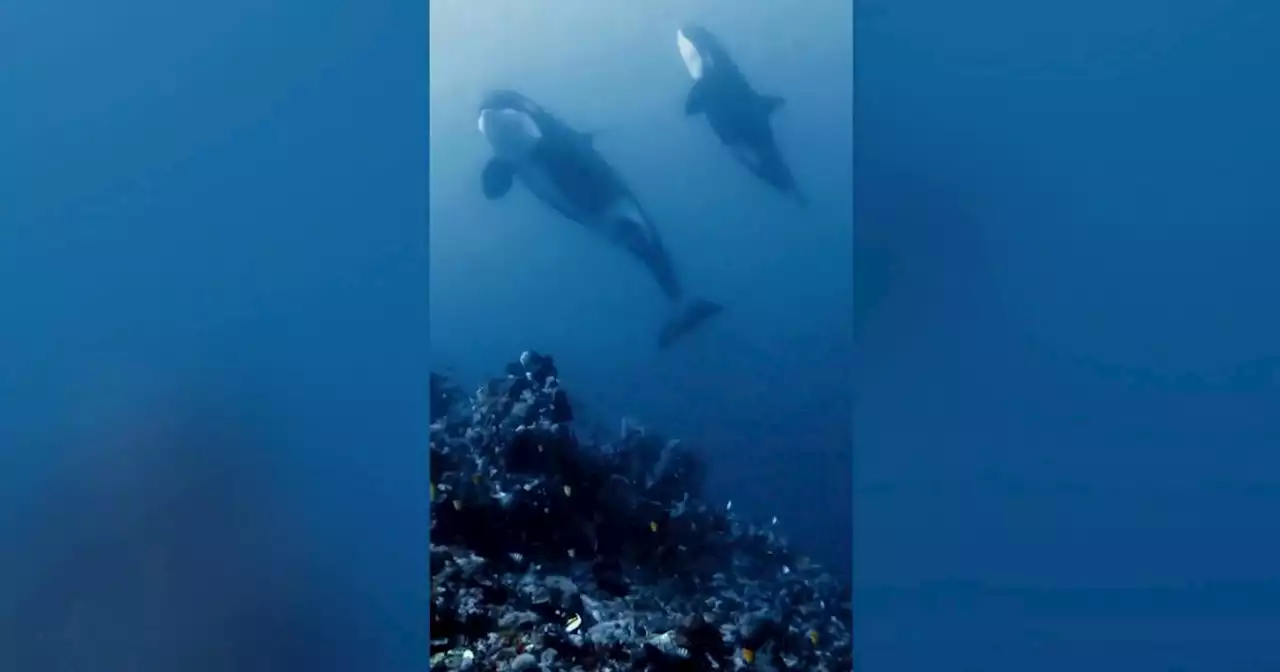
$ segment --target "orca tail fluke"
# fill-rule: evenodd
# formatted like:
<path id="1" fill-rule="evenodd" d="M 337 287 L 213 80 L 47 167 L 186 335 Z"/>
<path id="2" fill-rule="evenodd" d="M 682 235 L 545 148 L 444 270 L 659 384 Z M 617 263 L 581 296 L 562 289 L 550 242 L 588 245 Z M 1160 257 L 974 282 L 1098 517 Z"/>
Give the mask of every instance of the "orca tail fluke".
<path id="1" fill-rule="evenodd" d="M 664 324 L 659 336 L 659 349 L 665 349 L 709 319 L 723 312 L 724 306 L 718 303 L 700 298 L 696 298 L 680 306 L 675 314 Z"/>

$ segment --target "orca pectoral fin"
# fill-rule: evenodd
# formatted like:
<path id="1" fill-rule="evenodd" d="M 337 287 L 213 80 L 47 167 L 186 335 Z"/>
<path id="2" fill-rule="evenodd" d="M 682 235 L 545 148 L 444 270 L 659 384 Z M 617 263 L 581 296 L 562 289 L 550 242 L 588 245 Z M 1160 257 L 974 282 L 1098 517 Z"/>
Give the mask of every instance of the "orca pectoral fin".
<path id="1" fill-rule="evenodd" d="M 495 157 L 490 159 L 483 168 L 481 178 L 483 193 L 488 200 L 496 200 L 506 195 L 510 190 L 514 181 L 514 167 L 509 163 Z"/>
<path id="2" fill-rule="evenodd" d="M 688 93 L 685 104 L 685 115 L 690 116 L 701 114 L 704 110 L 704 89 L 702 81 L 697 81 L 691 88 Z"/>
<path id="3" fill-rule="evenodd" d="M 779 96 L 760 96 L 760 104 L 766 115 L 770 115 L 784 106 L 787 100 Z"/>
<path id="4" fill-rule="evenodd" d="M 660 333 L 658 344 L 660 349 L 665 349 L 684 336 L 711 318 L 723 312 L 725 306 L 705 299 L 697 298 L 682 306 L 664 325 Z"/>

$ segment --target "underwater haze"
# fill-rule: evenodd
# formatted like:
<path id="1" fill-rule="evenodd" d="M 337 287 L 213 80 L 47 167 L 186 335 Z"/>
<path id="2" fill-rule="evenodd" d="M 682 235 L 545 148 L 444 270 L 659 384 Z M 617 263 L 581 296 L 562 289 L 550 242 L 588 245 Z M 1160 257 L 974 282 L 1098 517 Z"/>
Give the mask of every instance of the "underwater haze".
<path id="1" fill-rule="evenodd" d="M 430 3 L 431 267 L 432 366 L 469 385 L 477 385 L 528 348 L 553 355 L 580 419 L 615 435 L 623 416 L 697 447 L 711 462 L 707 496 L 763 523 L 777 515 L 779 528 L 797 546 L 838 574 L 847 575 L 851 550 L 850 386 L 852 358 L 852 3 L 840 0 L 788 4 L 734 1 L 599 3 L 582 0 L 536 3 L 488 1 Z M 515 88 L 579 130 L 595 133 L 595 147 L 620 171 L 657 224 L 689 290 L 726 306 L 725 311 L 664 351 L 656 345 L 667 306 L 643 266 L 545 206 L 519 184 L 503 199 L 488 202 L 482 193 L 480 173 L 491 151 L 477 128 L 478 105 L 487 90 Z M 787 99 L 772 119 L 779 146 L 811 203 L 807 208 L 759 183 L 715 138 L 703 117 L 686 117 L 683 106 L 691 81 L 677 49 L 676 31 L 685 22 L 698 22 L 720 38 L 758 92 Z"/>
<path id="2" fill-rule="evenodd" d="M 1274 179 L 1280 172 L 1280 96 L 1273 85 L 1279 7 L 1273 3 L 1184 1 L 1072 2 L 896 0 L 858 5 L 856 274 L 859 383 L 855 416 L 857 665 L 885 670 L 1280 670 L 1274 634 L 1280 631 L 1280 547 L 1269 523 L 1280 508 L 1279 272 L 1280 206 Z"/>
<path id="3" fill-rule="evenodd" d="M 0 670 L 425 670 L 427 315 L 425 7 L 389 8 L 328 2 L 180 4 L 141 0 L 121 4 L 56 0 L 0 8 L 0 156 L 0 400 Z"/>

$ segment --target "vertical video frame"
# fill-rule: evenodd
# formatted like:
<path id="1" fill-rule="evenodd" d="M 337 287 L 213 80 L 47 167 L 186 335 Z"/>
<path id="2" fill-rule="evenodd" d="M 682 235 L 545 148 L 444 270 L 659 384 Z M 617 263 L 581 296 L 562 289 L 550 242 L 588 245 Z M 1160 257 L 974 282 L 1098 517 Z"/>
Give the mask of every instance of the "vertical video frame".
<path id="1" fill-rule="evenodd" d="M 575 1 L 524 5 L 489 0 L 430 5 L 431 251 L 430 633 L 432 669 L 597 670 L 852 669 L 852 586 L 853 134 L 852 3 L 832 1 L 795 6 L 715 0 L 621 6 Z"/>

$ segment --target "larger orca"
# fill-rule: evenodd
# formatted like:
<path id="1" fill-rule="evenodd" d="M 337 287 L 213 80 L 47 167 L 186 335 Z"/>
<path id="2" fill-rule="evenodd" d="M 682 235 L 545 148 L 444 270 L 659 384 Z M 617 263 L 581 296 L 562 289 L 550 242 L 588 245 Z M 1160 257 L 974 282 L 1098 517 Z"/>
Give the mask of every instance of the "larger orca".
<path id="1" fill-rule="evenodd" d="M 497 90 L 486 95 L 480 105 L 478 126 L 493 152 L 483 169 L 481 179 L 484 196 L 493 201 L 507 195 L 516 179 L 546 205 L 630 254 L 647 268 L 674 310 L 659 332 L 658 345 L 663 349 L 724 309 L 720 304 L 686 294 L 655 224 L 617 171 L 596 151 L 590 135 L 574 129 L 523 94 L 509 90 Z"/>
<path id="2" fill-rule="evenodd" d="M 804 205 L 806 201 L 777 146 L 770 123 L 771 115 L 785 104 L 784 98 L 771 95 L 762 95 L 755 91 L 720 41 L 706 29 L 696 24 L 686 24 L 677 30 L 677 44 L 679 52 L 693 83 L 685 102 L 685 115 L 704 115 L 716 136 L 731 151 L 735 158 L 758 178 Z"/>

